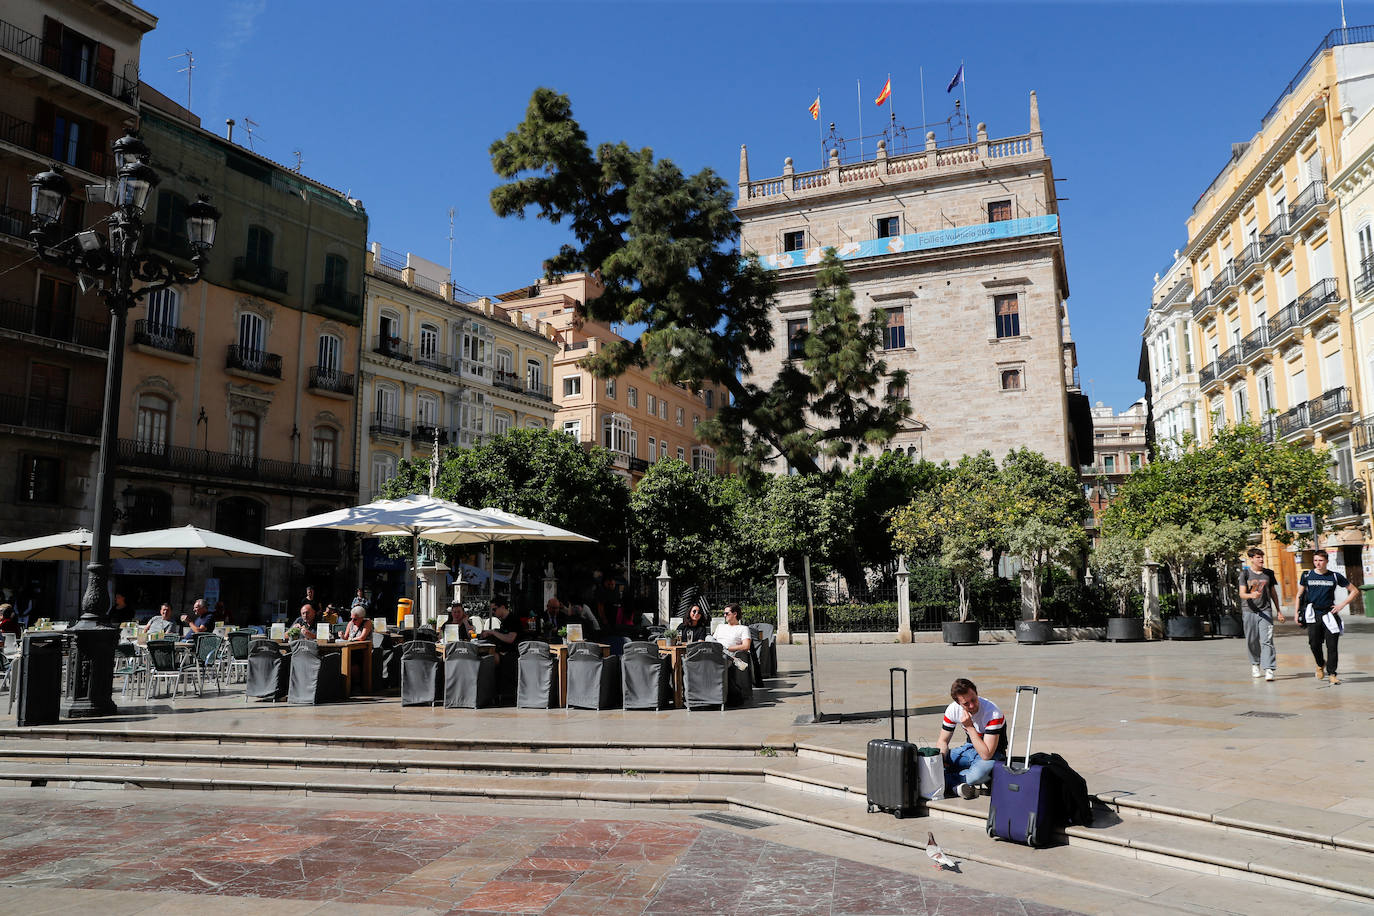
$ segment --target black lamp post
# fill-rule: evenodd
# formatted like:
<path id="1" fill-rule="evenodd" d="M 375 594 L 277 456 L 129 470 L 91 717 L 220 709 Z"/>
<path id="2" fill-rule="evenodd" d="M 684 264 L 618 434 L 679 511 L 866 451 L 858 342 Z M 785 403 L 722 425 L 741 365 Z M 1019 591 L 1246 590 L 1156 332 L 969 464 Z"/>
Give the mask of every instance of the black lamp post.
<path id="1" fill-rule="evenodd" d="M 126 322 L 128 311 L 153 291 L 199 280 L 213 244 L 219 213 L 203 194 L 187 208 L 186 228 L 194 267 L 189 273 L 168 260 L 148 252 L 144 244 L 143 213 L 160 176 L 148 165 L 149 147 L 132 131 L 112 144 L 117 172 L 111 201 L 106 185 L 92 186 L 91 200 L 98 197 L 114 206 L 105 236 L 90 228 L 65 238 L 60 231 L 62 212 L 71 187 L 59 171 L 46 171 L 31 178 L 33 230 L 29 233 L 35 251 L 42 260 L 64 266 L 77 273 L 82 291 L 98 290 L 111 314 L 104 406 L 95 497 L 93 544 L 81 617 L 72 631 L 76 641 L 74 697 L 67 713 L 71 718 L 107 715 L 117 711 L 112 698 L 113 653 L 119 631 L 109 624 L 110 537 L 116 514 L 113 502 L 115 459 Z"/>

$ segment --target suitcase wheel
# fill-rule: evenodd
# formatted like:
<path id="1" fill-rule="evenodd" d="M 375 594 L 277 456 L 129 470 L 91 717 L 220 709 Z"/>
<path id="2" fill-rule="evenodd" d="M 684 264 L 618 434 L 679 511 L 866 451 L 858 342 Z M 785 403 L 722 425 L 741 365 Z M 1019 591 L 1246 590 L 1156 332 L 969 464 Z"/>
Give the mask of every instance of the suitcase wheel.
<path id="1" fill-rule="evenodd" d="M 905 815 L 904 814 L 904 809 L 898 808 L 893 811 L 895 817 L 898 819 L 903 819 Z"/>
<path id="2" fill-rule="evenodd" d="M 875 808 L 873 804 L 869 803 L 867 806 L 867 810 L 870 814 L 875 812 Z"/>

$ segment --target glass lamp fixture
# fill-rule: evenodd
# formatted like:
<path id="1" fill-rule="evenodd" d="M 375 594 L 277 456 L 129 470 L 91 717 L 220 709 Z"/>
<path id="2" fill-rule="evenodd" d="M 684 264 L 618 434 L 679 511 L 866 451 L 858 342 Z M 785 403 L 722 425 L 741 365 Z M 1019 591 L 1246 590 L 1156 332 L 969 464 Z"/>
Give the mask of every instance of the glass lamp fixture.
<path id="1" fill-rule="evenodd" d="M 150 150 L 137 134 L 131 131 L 113 143 L 112 148 L 116 170 L 122 170 L 125 165 L 137 162 L 146 164 L 150 156 Z"/>
<path id="2" fill-rule="evenodd" d="M 156 171 L 143 162 L 132 161 L 119 168 L 116 189 L 116 204 L 129 215 L 142 215 L 152 190 L 161 180 Z"/>
<path id="3" fill-rule="evenodd" d="M 207 196 L 202 194 L 186 208 L 187 216 L 186 222 L 187 238 L 195 251 L 207 251 L 213 247 L 219 218 L 221 214 L 208 200 Z"/>
<path id="4" fill-rule="evenodd" d="M 62 174 L 53 170 L 48 170 L 34 176 L 30 181 L 32 191 L 31 214 L 38 229 L 45 229 L 59 223 L 65 203 L 70 192 L 70 185 Z"/>

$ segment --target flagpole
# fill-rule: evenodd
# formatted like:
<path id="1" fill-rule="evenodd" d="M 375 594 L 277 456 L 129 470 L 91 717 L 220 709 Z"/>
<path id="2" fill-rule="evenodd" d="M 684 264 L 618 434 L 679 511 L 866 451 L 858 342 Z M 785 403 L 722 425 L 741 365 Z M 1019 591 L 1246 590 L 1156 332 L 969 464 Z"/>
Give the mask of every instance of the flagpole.
<path id="1" fill-rule="evenodd" d="M 961 91 L 963 97 L 964 113 L 966 124 L 966 142 L 972 143 L 971 128 L 972 123 L 967 104 L 966 89 L 967 81 L 964 61 L 961 59 L 960 71 L 961 81 L 960 79 Z"/>
<path id="2" fill-rule="evenodd" d="M 921 96 L 922 118 L 922 134 L 926 129 L 927 119 L 924 90 L 923 67 L 920 67 L 920 88 Z M 923 143 L 924 137 L 921 138 Z"/>
<path id="3" fill-rule="evenodd" d="M 826 161 L 823 130 L 820 120 L 820 106 L 821 92 L 818 86 L 817 99 L 817 115 L 815 119 L 818 126 L 818 143 L 820 148 L 821 160 L 821 168 L 826 167 Z"/>
<path id="4" fill-rule="evenodd" d="M 860 153 L 859 161 L 863 162 L 863 149 L 862 114 L 863 106 L 861 88 L 861 80 L 856 78 L 856 95 L 858 106 L 859 143 Z"/>
<path id="5" fill-rule="evenodd" d="M 891 87 L 891 76 L 889 72 L 887 85 L 888 89 L 888 94 L 887 103 L 889 107 L 890 123 L 893 135 L 889 138 L 889 142 L 895 145 L 895 111 Z M 893 152 L 889 149 L 889 156 Z"/>

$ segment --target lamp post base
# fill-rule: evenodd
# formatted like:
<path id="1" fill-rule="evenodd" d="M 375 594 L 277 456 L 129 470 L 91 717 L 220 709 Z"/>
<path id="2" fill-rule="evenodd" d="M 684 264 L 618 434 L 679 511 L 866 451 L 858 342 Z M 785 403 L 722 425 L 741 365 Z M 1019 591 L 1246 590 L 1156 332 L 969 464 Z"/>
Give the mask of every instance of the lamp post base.
<path id="1" fill-rule="evenodd" d="M 112 699 L 114 654 L 119 634 L 118 628 L 84 617 L 70 632 L 75 639 L 75 649 L 71 663 L 73 675 L 72 701 L 62 712 L 67 718 L 88 718 L 109 716 L 118 713 L 118 708 Z"/>

